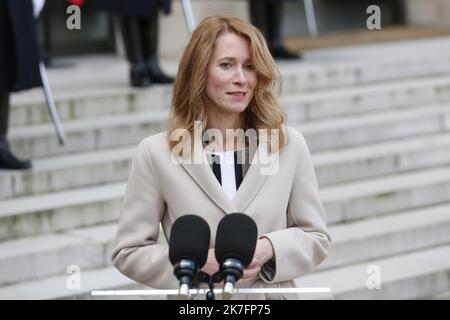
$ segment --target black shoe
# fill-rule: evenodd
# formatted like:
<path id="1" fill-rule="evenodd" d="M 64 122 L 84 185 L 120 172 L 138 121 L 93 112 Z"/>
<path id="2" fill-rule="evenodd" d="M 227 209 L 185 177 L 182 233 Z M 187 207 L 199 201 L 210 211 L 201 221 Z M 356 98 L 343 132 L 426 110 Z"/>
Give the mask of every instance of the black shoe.
<path id="1" fill-rule="evenodd" d="M 156 58 L 154 57 L 150 59 L 149 59 L 147 63 L 146 64 L 147 72 L 152 82 L 152 83 L 163 84 L 170 84 L 174 82 L 174 78 L 167 75 L 162 72 Z"/>
<path id="2" fill-rule="evenodd" d="M 296 60 L 301 59 L 301 55 L 290 52 L 283 46 L 281 45 L 277 45 L 279 46 L 270 47 L 270 51 L 274 59 L 287 60 Z"/>
<path id="3" fill-rule="evenodd" d="M 0 148 L 0 169 L 20 170 L 21 169 L 30 169 L 32 165 L 31 166 L 31 161 L 27 160 L 20 160 L 15 157 L 8 148 Z"/>
<path id="4" fill-rule="evenodd" d="M 146 87 L 151 86 L 152 82 L 147 72 L 146 68 L 144 64 L 133 64 L 130 69 L 130 80 L 131 86 L 136 87 Z"/>
<path id="5" fill-rule="evenodd" d="M 163 84 L 170 84 L 174 82 L 174 78 L 166 75 L 165 74 L 161 72 L 162 73 L 156 73 L 150 74 L 150 76 L 152 83 Z"/>

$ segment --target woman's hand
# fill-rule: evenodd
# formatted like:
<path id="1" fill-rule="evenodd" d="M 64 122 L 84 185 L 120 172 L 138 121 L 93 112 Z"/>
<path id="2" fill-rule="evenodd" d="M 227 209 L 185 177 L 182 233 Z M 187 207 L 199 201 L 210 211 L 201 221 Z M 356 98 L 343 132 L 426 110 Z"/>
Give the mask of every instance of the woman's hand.
<path id="1" fill-rule="evenodd" d="M 210 275 L 212 275 L 217 272 L 219 271 L 219 265 L 215 257 L 214 248 L 210 249 L 209 248 L 207 260 L 205 264 L 201 270 L 202 271 Z"/>
<path id="2" fill-rule="evenodd" d="M 245 269 L 242 277 L 236 284 L 237 287 L 250 283 L 255 280 L 263 265 L 274 256 L 273 248 L 271 242 L 267 238 L 263 237 L 259 239 L 258 238 L 253 259 L 249 266 Z M 219 265 L 215 257 L 214 248 L 210 249 L 209 248 L 207 260 L 201 271 L 211 275 L 219 271 Z"/>
<path id="3" fill-rule="evenodd" d="M 243 284 L 247 284 L 255 280 L 262 266 L 274 256 L 273 246 L 268 238 L 263 237 L 259 239 L 258 238 L 255 251 L 253 259 L 249 266 L 245 270 L 242 278 L 237 282 L 236 286 L 242 286 Z"/>

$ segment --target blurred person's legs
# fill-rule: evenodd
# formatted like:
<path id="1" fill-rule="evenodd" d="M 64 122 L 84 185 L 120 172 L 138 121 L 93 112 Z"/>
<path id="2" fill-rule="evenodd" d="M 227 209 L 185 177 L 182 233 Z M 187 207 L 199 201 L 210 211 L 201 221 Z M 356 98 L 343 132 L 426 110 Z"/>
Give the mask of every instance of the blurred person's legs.
<path id="1" fill-rule="evenodd" d="M 27 160 L 20 160 L 15 157 L 11 152 L 6 138 L 7 134 L 9 113 L 9 107 L 10 109 L 9 100 L 9 94 L 2 93 L 0 96 L 0 169 L 27 169 L 31 167 L 31 162 Z"/>
<path id="2" fill-rule="evenodd" d="M 139 18 L 139 24 L 142 48 L 142 53 L 146 68 L 152 82 L 153 83 L 167 84 L 171 83 L 175 80 L 168 76 L 163 73 L 160 67 L 157 50 L 158 46 L 158 19 L 157 15 L 154 17 L 145 17 Z"/>
<path id="3" fill-rule="evenodd" d="M 267 8 L 266 3 L 261 3 L 260 1 L 256 0 L 249 0 L 249 11 L 250 15 L 251 23 L 255 26 L 263 33 L 266 38 L 267 36 L 268 31 L 267 12 Z M 267 37 L 266 40 L 268 41 Z"/>
<path id="4" fill-rule="evenodd" d="M 18 159 L 12 154 L 7 138 L 9 120 L 10 102 L 10 93 L 24 90 L 42 85 L 39 72 L 39 54 L 36 27 L 36 22 L 33 16 L 33 7 L 31 1 L 10 1 L 0 0 L 0 169 L 27 169 L 31 167 L 31 162 Z"/>
<path id="5" fill-rule="evenodd" d="M 163 73 L 160 67 L 157 54 L 158 34 L 158 21 L 157 17 L 149 17 L 129 16 L 127 15 L 120 18 L 122 32 L 127 58 L 130 64 L 130 77 L 131 85 L 137 87 L 144 87 L 154 83 L 165 84 L 172 83 L 173 79 Z"/>
<path id="6" fill-rule="evenodd" d="M 288 51 L 283 44 L 281 32 L 282 26 L 283 1 L 249 0 L 249 6 L 250 16 L 252 24 L 261 30 L 265 36 L 272 55 L 275 59 L 285 59 L 289 60 L 294 59 L 299 59 L 300 55 Z"/>
<path id="7" fill-rule="evenodd" d="M 151 81 L 145 66 L 144 60 L 142 54 L 141 40 L 140 33 L 140 29 L 138 25 L 138 18 L 131 16 L 121 16 L 120 21 L 122 36 L 125 48 L 126 54 L 127 59 L 130 64 L 130 81 L 132 86 L 137 87 L 143 87 L 151 85 Z"/>
<path id="8" fill-rule="evenodd" d="M 145 87 L 155 83 L 172 83 L 173 79 L 162 72 L 159 65 L 157 52 L 158 44 L 158 15 L 161 10 L 168 15 L 171 10 L 171 0 L 89 0 L 93 9 L 100 10 L 104 10 L 118 15 L 122 37 L 125 48 L 127 59 L 130 64 L 130 81 L 132 86 L 137 87 Z"/>

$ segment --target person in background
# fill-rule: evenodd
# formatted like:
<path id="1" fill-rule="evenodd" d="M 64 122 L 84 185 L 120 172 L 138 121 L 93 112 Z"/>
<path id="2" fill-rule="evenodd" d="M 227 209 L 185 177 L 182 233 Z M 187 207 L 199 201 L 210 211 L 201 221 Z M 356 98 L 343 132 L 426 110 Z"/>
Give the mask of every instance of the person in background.
<path id="1" fill-rule="evenodd" d="M 290 60 L 296 60 L 301 58 L 300 54 L 298 54 L 288 51 L 283 44 L 281 32 L 282 26 L 283 8 L 284 0 L 249 0 L 249 10 L 251 23 L 258 28 L 265 36 L 268 43 L 269 49 L 272 55 L 275 59 Z"/>
<path id="2" fill-rule="evenodd" d="M 94 9 L 100 9 L 109 11 L 117 14 L 119 18 L 123 40 L 126 52 L 126 56 L 130 66 L 130 82 L 132 87 L 145 87 L 154 84 L 169 84 L 173 82 L 173 78 L 167 75 L 161 70 L 158 57 L 158 14 L 161 9 L 165 14 L 169 14 L 171 9 L 171 0 L 90 0 L 91 4 Z"/>
<path id="3" fill-rule="evenodd" d="M 42 85 L 39 70 L 39 51 L 37 37 L 36 23 L 35 19 L 39 14 L 44 4 L 44 0 L 0 0 L 0 169 L 27 169 L 31 168 L 31 161 L 27 160 L 20 160 L 12 154 L 7 138 L 10 106 L 10 93 L 36 87 Z"/>

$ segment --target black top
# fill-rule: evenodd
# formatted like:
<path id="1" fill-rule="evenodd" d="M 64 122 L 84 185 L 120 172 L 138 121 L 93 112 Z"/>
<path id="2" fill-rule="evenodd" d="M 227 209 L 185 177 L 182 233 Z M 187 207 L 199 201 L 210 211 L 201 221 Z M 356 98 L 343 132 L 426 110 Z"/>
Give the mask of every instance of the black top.
<path id="1" fill-rule="evenodd" d="M 239 187 L 243 180 L 243 165 L 238 163 L 237 156 L 237 151 L 235 151 L 234 154 L 234 166 L 235 170 L 236 190 L 240 189 L 239 188 Z M 218 180 L 221 185 L 222 185 L 220 157 L 212 153 L 211 155 L 214 160 L 212 164 L 212 169 L 214 174 Z"/>

